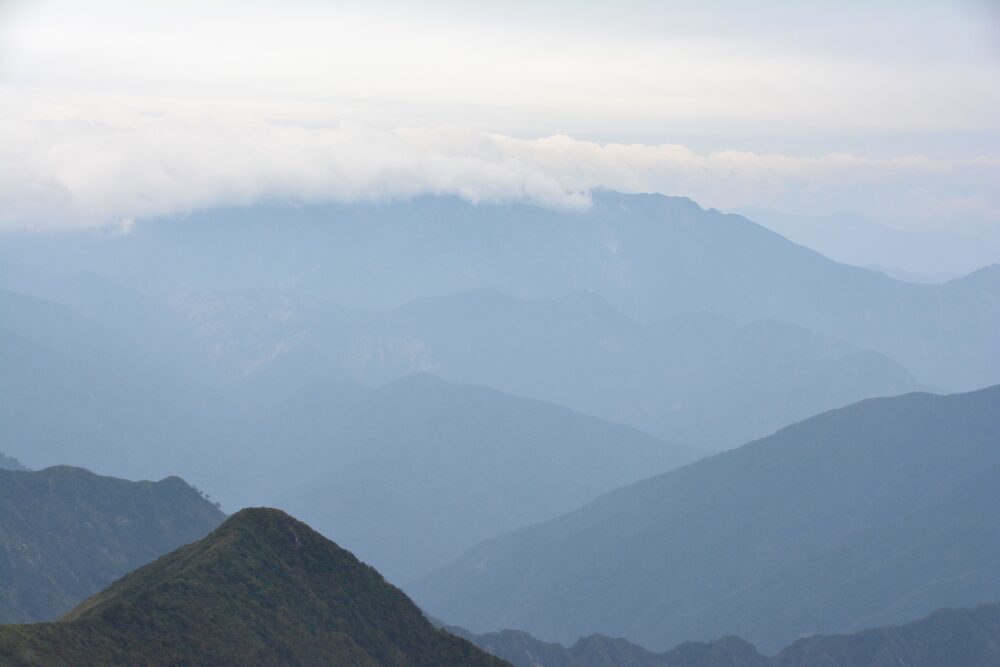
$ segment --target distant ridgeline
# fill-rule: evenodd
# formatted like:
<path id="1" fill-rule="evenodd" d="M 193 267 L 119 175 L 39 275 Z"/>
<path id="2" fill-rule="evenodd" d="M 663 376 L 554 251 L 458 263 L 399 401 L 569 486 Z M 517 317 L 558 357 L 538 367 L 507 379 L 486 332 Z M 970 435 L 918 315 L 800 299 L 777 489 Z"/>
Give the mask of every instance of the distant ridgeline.
<path id="1" fill-rule="evenodd" d="M 16 459 L 0 452 L 0 469 L 5 470 L 24 470 L 24 466 Z"/>
<path id="2" fill-rule="evenodd" d="M 664 653 L 653 653 L 625 640 L 596 635 L 584 638 L 567 648 L 559 644 L 543 642 L 524 632 L 513 631 L 476 635 L 458 628 L 448 628 L 451 632 L 468 639 L 481 648 L 508 661 L 516 667 L 875 667 L 901 666 L 910 667 L 994 667 L 1000 664 L 1000 603 L 968 609 L 943 609 L 913 623 L 867 630 L 848 635 L 815 636 L 798 640 L 773 657 L 764 657 L 749 643 L 733 636 L 710 642 L 688 642 Z"/>
<path id="3" fill-rule="evenodd" d="M 79 468 L 55 467 L 39 471 L 0 470 L 0 624 L 53 620 L 127 572 L 208 533 L 224 519 L 224 514 L 176 476 L 157 482 L 135 482 L 100 476 Z"/>
<path id="4" fill-rule="evenodd" d="M 509 664 L 486 653 L 465 640 L 434 627 L 402 592 L 385 582 L 375 570 L 298 521 L 277 510 L 251 509 L 238 512 L 210 535 L 133 572 L 84 603 L 56 623 L 0 627 L 0 663 L 6 667 L 178 665 L 199 666 L 244 665 L 284 667 L 326 665 L 346 665 L 361 667 L 502 667 Z"/>
<path id="5" fill-rule="evenodd" d="M 847 633 L 910 621 L 945 607 L 973 607 L 1000 599 L 1000 385 L 974 392 L 943 396 L 918 393 L 866 401 L 819 415 L 739 448 L 615 490 L 568 514 L 485 541 L 455 562 L 407 589 L 428 613 L 476 632 L 513 627 L 564 644 L 593 633 L 629 639 L 657 651 L 688 641 L 740 635 L 770 655 L 803 636 Z"/>

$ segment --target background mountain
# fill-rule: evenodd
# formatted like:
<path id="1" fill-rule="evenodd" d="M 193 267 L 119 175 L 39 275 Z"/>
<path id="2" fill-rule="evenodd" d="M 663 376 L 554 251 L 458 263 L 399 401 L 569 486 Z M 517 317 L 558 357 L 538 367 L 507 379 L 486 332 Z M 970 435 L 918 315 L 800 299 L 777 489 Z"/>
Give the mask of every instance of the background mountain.
<path id="1" fill-rule="evenodd" d="M 482 289 L 448 296 L 420 299 L 392 309 L 349 309 L 288 293 L 264 290 L 186 292 L 170 298 L 178 315 L 245 381 L 234 389 L 239 400 L 263 405 L 321 376 L 375 386 L 424 370 L 457 382 L 488 385 L 516 395 L 555 402 L 600 417 L 629 424 L 663 438 L 710 449 L 732 447 L 816 413 L 869 397 L 903 393 L 922 388 L 912 375 L 887 357 L 789 325 L 764 320 L 742 325 L 717 315 L 683 313 L 646 326 L 628 318 L 593 293 L 579 292 L 553 299 L 519 299 L 494 290 Z"/>
<path id="2" fill-rule="evenodd" d="M 8 452 L 34 469 L 65 463 L 105 471 L 122 477 L 147 478 L 176 473 L 195 473 L 198 483 L 205 485 L 217 467 L 200 444 L 218 437 L 218 425 L 225 421 L 226 404 L 206 387 L 160 362 L 159 358 L 113 330 L 61 304 L 0 289 L 0 364 L 5 369 L 0 384 L 0 438 Z"/>
<path id="3" fill-rule="evenodd" d="M 2 254 L 52 272 L 83 270 L 107 271 L 111 279 L 154 295 L 183 290 L 280 289 L 355 307 L 393 307 L 414 299 L 487 287 L 524 298 L 557 296 L 583 290 L 594 292 L 639 321 L 652 322 L 686 311 L 715 313 L 743 324 L 762 319 L 788 323 L 890 356 L 926 384 L 952 389 L 973 389 L 1000 381 L 1000 267 L 992 267 L 943 285 L 918 285 L 897 281 L 877 272 L 836 263 L 739 216 L 705 210 L 684 198 L 599 192 L 589 210 L 555 211 L 523 205 L 476 205 L 446 197 L 429 197 L 384 204 L 339 204 L 299 207 L 274 205 L 200 212 L 182 219 L 143 221 L 129 234 L 6 235 Z"/>
<path id="4" fill-rule="evenodd" d="M 425 666 L 454 665 L 499 667 L 506 663 L 480 651 L 471 644 L 433 627 L 404 594 L 384 581 L 378 573 L 303 524 L 275 510 L 242 510 L 204 539 L 180 549 L 123 578 L 54 624 L 0 627 L 0 660 L 6 665 L 205 665 L 242 664 L 286 666 L 327 664 L 369 666 Z"/>
<path id="5" fill-rule="evenodd" d="M 16 459 L 7 455 L 0 453 L 0 469 L 9 470 L 25 470 L 24 466 Z"/>
<path id="6" fill-rule="evenodd" d="M 906 272 L 921 274 L 964 274 L 1000 261 L 1000 242 L 947 231 L 902 231 L 880 223 L 859 214 L 847 212 L 824 215 L 812 215 L 789 213 L 757 208 L 741 208 L 734 211 L 801 245 L 811 248 L 837 261 L 858 266 L 887 265 Z"/>
<path id="7" fill-rule="evenodd" d="M 737 634 L 772 652 L 803 634 L 844 632 L 916 618 L 942 606 L 969 606 L 1000 599 L 1000 519 L 994 509 L 1000 501 L 1000 386 L 977 392 L 947 396 L 920 394 L 869 400 L 801 422 L 768 438 L 612 492 L 565 516 L 484 543 L 447 568 L 409 588 L 433 615 L 479 632 L 516 626 L 544 639 L 567 642 L 592 632 L 623 637 L 658 650 L 680 642 Z"/>
<path id="8" fill-rule="evenodd" d="M 265 443 L 287 442 L 279 458 L 267 451 L 244 453 L 264 463 L 259 479 L 246 485 L 255 495 L 301 516 L 323 533 L 346 545 L 395 581 L 406 582 L 452 560 L 479 541 L 536 521 L 555 517 L 615 487 L 640 479 L 654 471 L 665 471 L 701 458 L 698 451 L 667 443 L 630 428 L 577 413 L 561 406 L 520 398 L 487 388 L 449 383 L 426 374 L 416 374 L 360 396 L 351 385 L 315 385 L 263 417 L 258 427 Z"/>
<path id="9" fill-rule="evenodd" d="M 100 476 L 78 468 L 54 467 L 39 471 L 0 470 L 0 623 L 19 623 L 54 619 L 127 572 L 183 544 L 202 537 L 219 524 L 225 515 L 179 478 L 168 478 L 158 482 L 135 482 Z"/>
<path id="10" fill-rule="evenodd" d="M 881 272 L 890 277 L 904 282 L 937 284 L 951 281 L 962 277 L 962 274 L 945 272 L 935 273 L 921 273 L 900 269 L 879 264 L 868 264 L 863 267 L 870 270 Z"/>
<path id="11" fill-rule="evenodd" d="M 321 363 L 326 338 L 336 338 L 338 330 L 319 327 L 286 346 L 283 338 L 297 318 L 267 314 L 293 305 L 276 292 L 265 298 L 265 306 L 246 296 L 212 302 L 235 319 L 220 323 L 207 316 L 197 321 L 227 340 L 231 331 L 248 333 L 233 345 L 208 345 L 226 357 L 211 374 L 218 380 L 208 385 L 161 362 L 174 353 L 158 354 L 67 306 L 1 289 L 0 356 L 6 369 L 0 381 L 0 437 L 33 468 L 64 461 L 140 478 L 180 473 L 231 507 L 268 503 L 300 513 L 328 535 L 351 544 L 365 558 L 402 582 L 445 564 L 482 539 L 566 512 L 610 489 L 697 459 L 699 452 L 557 406 L 483 388 L 447 384 L 429 377 L 401 379 L 374 391 L 355 382 L 333 379 L 344 375 L 336 365 Z M 277 343 L 259 331 L 277 327 Z"/>
<path id="12" fill-rule="evenodd" d="M 684 313 L 644 326 L 619 313 L 596 295 L 581 292 L 557 299 L 520 300 L 488 289 L 446 297 L 418 300 L 397 309 L 376 313 L 349 328 L 342 317 L 336 330 L 322 330 L 328 344 L 341 341 L 329 354 L 365 382 L 376 383 L 416 370 L 427 370 L 457 381 L 488 385 L 519 395 L 553 401 L 603 418 L 624 422 L 664 438 L 710 449 L 732 447 L 829 408 L 840 407 L 865 397 L 903 393 L 920 388 L 912 376 L 889 358 L 811 333 L 799 327 L 762 320 L 744 326 L 716 315 Z"/>
<path id="13" fill-rule="evenodd" d="M 808 637 L 797 641 L 770 659 L 762 656 L 750 645 L 737 638 L 729 637 L 707 643 L 689 642 L 663 653 L 653 653 L 624 640 L 595 635 L 581 639 L 568 648 L 555 644 L 542 642 L 523 632 L 513 631 L 476 635 L 454 628 L 450 630 L 517 667 L 818 667 L 881 667 L 889 665 L 905 665 L 909 667 L 939 667 L 943 665 L 960 665 L 964 667 L 989 667 L 1000 662 L 1000 604 L 991 604 L 969 609 L 944 609 L 910 624 L 866 630 L 850 635 Z"/>

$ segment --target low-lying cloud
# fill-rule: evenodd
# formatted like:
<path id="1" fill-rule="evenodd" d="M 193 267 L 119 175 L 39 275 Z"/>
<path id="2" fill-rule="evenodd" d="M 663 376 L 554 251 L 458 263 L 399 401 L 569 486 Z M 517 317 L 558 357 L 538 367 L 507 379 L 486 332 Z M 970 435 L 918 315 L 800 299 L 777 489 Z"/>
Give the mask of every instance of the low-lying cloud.
<path id="1" fill-rule="evenodd" d="M 902 226 L 952 228 L 968 225 L 1000 224 L 1000 158 L 983 157 L 961 160 L 939 160 L 916 156 L 876 158 L 843 153 L 809 157 L 730 151 L 699 154 L 681 145 L 603 144 L 562 136 L 525 139 L 452 127 L 385 129 L 345 123 L 305 124 L 276 120 L 245 110 L 171 110 L 152 112 L 119 107 L 47 102 L 12 91 L 0 91 L 0 228 L 37 230 L 97 227 L 225 205 L 242 205 L 275 200 L 302 202 L 387 200 L 426 194 L 456 195 L 474 202 L 525 202 L 556 208 L 586 208 L 592 188 L 606 188 L 690 196 L 703 205 L 721 208 L 752 206 L 817 213 L 852 209 Z"/>

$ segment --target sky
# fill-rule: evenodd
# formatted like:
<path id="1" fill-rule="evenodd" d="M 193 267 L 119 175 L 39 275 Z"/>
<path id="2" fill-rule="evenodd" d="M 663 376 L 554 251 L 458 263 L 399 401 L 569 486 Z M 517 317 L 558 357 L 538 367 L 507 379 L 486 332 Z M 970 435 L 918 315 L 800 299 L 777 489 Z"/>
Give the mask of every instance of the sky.
<path id="1" fill-rule="evenodd" d="M 848 2 L 586 2 L 424 3 L 286 1 L 146 2 L 0 1 L 0 228 L 50 229 L 129 224 L 144 217 L 267 200 L 384 199 L 427 193 L 457 194 L 475 201 L 527 201 L 555 207 L 586 207 L 590 188 L 601 187 L 689 196 L 708 208 L 754 207 L 813 214 L 854 211 L 901 229 L 941 229 L 1000 238 L 1000 3 L 985 0 Z"/>

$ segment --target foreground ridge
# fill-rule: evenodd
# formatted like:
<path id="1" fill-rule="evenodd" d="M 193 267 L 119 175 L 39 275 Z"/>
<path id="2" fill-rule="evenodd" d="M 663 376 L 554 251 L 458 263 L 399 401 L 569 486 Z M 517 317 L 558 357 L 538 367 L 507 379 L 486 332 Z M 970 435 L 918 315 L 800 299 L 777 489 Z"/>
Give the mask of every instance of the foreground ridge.
<path id="1" fill-rule="evenodd" d="M 377 572 L 294 518 L 274 509 L 245 509 L 234 515 L 210 535 L 133 572 L 90 599 L 56 623 L 0 627 L 0 663 L 6 666 L 39 665 L 295 665 L 421 666 L 458 665 L 499 667 L 507 663 L 484 653 L 466 641 L 434 628 L 403 593 L 386 582 Z"/>

